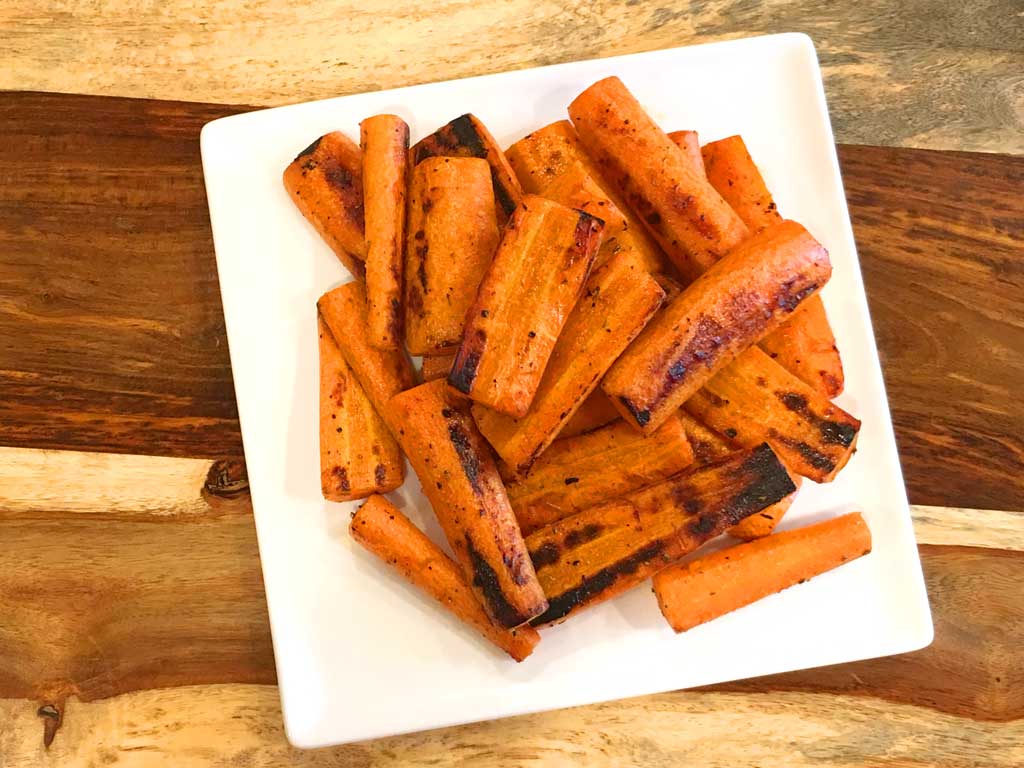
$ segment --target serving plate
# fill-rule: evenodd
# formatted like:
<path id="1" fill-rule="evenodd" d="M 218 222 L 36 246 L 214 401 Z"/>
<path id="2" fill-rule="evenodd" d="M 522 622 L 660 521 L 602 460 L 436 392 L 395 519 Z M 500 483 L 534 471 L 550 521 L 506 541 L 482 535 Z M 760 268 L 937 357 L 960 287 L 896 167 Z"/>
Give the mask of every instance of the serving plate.
<path id="1" fill-rule="evenodd" d="M 227 117 L 204 126 L 201 147 L 227 329 L 287 735 L 297 747 L 315 747 L 910 651 L 931 642 L 932 625 L 816 56 L 806 35 L 785 34 L 553 66 L 338 98 Z M 351 541 L 346 526 L 357 503 L 324 502 L 319 483 L 316 297 L 351 277 L 289 200 L 280 180 L 285 165 L 314 138 L 336 129 L 358 139 L 358 121 L 381 111 L 401 115 L 409 124 L 414 142 L 457 115 L 473 111 L 504 146 L 551 121 L 565 118 L 568 102 L 595 80 L 617 74 L 666 130 L 697 129 L 703 142 L 742 133 L 783 214 L 804 224 L 830 251 L 835 273 L 822 294 L 846 365 L 846 390 L 837 402 L 863 420 L 857 453 L 836 481 L 826 486 L 806 482 L 781 529 L 862 509 L 875 539 L 871 555 L 678 636 L 670 630 L 645 586 L 546 631 L 533 657 L 517 665 L 435 606 Z M 412 472 L 393 500 L 438 542 L 444 541 Z"/>

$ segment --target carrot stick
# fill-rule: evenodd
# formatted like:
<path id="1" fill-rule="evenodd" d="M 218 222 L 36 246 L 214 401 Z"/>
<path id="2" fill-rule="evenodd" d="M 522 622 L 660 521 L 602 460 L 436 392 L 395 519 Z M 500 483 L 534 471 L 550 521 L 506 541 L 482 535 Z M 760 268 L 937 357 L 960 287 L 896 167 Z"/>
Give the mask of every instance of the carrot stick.
<path id="1" fill-rule="evenodd" d="M 320 368 L 320 449 L 322 493 L 329 501 L 346 501 L 365 497 L 373 493 L 390 491 L 400 486 L 404 479 L 404 461 L 397 444 L 382 419 L 374 409 L 342 355 L 330 331 L 318 312 L 318 325 Z"/>
<path id="2" fill-rule="evenodd" d="M 413 146 L 411 151 L 413 166 L 417 165 L 425 159 L 434 156 L 483 158 L 490 164 L 495 199 L 499 224 L 503 224 L 521 202 L 523 191 L 516 176 L 496 141 L 480 120 L 471 114 L 464 114 L 442 127 Z"/>
<path id="3" fill-rule="evenodd" d="M 549 601 L 549 609 L 531 622 L 535 627 L 563 620 L 573 613 L 606 600 L 636 585 L 750 515 L 790 494 L 794 488 L 784 468 L 766 444 L 755 450 L 730 456 L 718 463 L 680 473 L 659 484 L 636 491 L 620 499 L 588 509 L 533 532 L 526 540 L 540 582 Z"/>
<path id="4" fill-rule="evenodd" d="M 649 437 L 644 437 L 621 420 L 580 436 L 556 440 L 536 462 L 526 477 L 505 484 L 509 499 L 524 535 L 606 500 L 615 498 L 665 479 L 692 463 L 693 455 L 681 422 L 673 417 Z"/>
<path id="5" fill-rule="evenodd" d="M 619 413 L 609 398 L 599 389 L 594 389 L 572 416 L 568 420 L 558 434 L 559 439 L 577 436 L 596 429 L 619 419 Z"/>
<path id="6" fill-rule="evenodd" d="M 576 164 L 551 181 L 543 192 L 542 196 L 571 208 L 579 209 L 601 219 L 605 224 L 606 237 L 627 229 L 628 225 L 623 213 L 602 188 L 596 179 L 588 173 L 581 164 Z"/>
<path id="7" fill-rule="evenodd" d="M 528 625 L 513 629 L 501 627 L 492 622 L 475 597 L 459 566 L 423 533 L 399 510 L 382 496 L 373 495 L 355 512 L 350 524 L 351 535 L 364 548 L 398 571 L 404 579 L 417 587 L 489 641 L 519 662 L 529 656 L 540 639 L 539 633 Z"/>
<path id="8" fill-rule="evenodd" d="M 628 422 L 650 433 L 686 400 L 745 349 L 782 324 L 805 299 L 817 292 L 832 274 L 827 252 L 799 223 L 785 221 L 750 238 L 705 273 L 653 319 L 605 376 L 602 386 Z"/>
<path id="9" fill-rule="evenodd" d="M 406 256 L 406 344 L 411 353 L 417 355 L 435 355 L 446 352 L 453 353 L 461 340 L 466 313 L 475 298 L 480 283 L 491 261 L 499 240 L 490 167 L 484 159 L 436 157 L 424 160 L 413 170 L 410 194 L 408 237 Z"/>
<path id="10" fill-rule="evenodd" d="M 792 505 L 803 482 L 803 477 L 790 473 L 795 489 L 792 493 L 775 503 L 757 513 L 746 518 L 736 525 L 729 529 L 728 534 L 734 537 L 748 541 L 764 537 L 772 533 Z"/>
<path id="11" fill-rule="evenodd" d="M 445 355 L 447 356 L 425 357 L 423 358 L 421 375 L 424 382 L 447 378 L 454 360 L 454 355 Z"/>
<path id="12" fill-rule="evenodd" d="M 872 547 L 871 534 L 861 514 L 857 512 L 798 529 L 775 534 L 710 554 L 695 560 L 663 570 L 654 577 L 654 589 L 663 615 L 675 632 L 683 632 L 870 553 Z"/>
<path id="13" fill-rule="evenodd" d="M 767 441 L 791 470 L 819 483 L 832 480 L 854 453 L 860 422 L 779 365 L 758 347 L 751 347 L 726 368 L 710 380 L 685 403 L 688 412 L 738 445 L 748 447 Z"/>
<path id="14" fill-rule="evenodd" d="M 583 92 L 568 108 L 581 142 L 597 163 L 602 175 L 617 188 L 685 278 L 694 279 L 749 235 L 748 228 L 704 177 L 695 170 L 672 140 L 659 128 L 617 77 L 610 77 L 596 83 Z"/>
<path id="15" fill-rule="evenodd" d="M 349 272 L 359 281 L 364 277 L 365 244 L 361 152 L 358 146 L 341 132 L 332 132 L 321 137 L 300 153 L 286 168 L 283 175 L 284 186 L 303 215 L 314 227 Z"/>
<path id="16" fill-rule="evenodd" d="M 438 380 L 427 383 L 401 393 L 391 400 L 386 411 L 386 418 L 415 471 L 467 580 L 489 616 L 500 626 L 512 628 L 545 611 L 547 605 L 530 560 L 519 528 L 491 453 L 464 406 L 448 400 L 446 382 Z"/>
<path id="17" fill-rule="evenodd" d="M 782 218 L 758 168 L 754 163 L 741 136 L 737 135 L 706 144 L 701 150 L 708 180 L 752 231 L 757 232 L 780 222 Z"/>
<path id="18" fill-rule="evenodd" d="M 366 287 L 368 299 L 368 324 L 370 343 L 383 349 L 400 347 L 402 334 L 403 256 L 408 165 L 409 127 L 402 119 L 394 115 L 383 114 L 364 119 L 360 125 L 363 154 L 362 170 L 366 237 Z"/>
<path id="19" fill-rule="evenodd" d="M 681 130 L 668 133 L 668 137 L 683 151 L 690 163 L 694 171 L 705 175 L 705 167 L 698 135 L 697 131 L 685 130 Z M 723 198 L 730 202 L 728 198 L 723 194 Z"/>
<path id="20" fill-rule="evenodd" d="M 581 294 L 602 237 L 603 223 L 590 215 L 535 196 L 526 196 L 511 218 L 467 316 L 461 344 L 448 379 L 449 385 L 476 401 L 516 418 L 527 414 L 561 330 Z"/>
<path id="21" fill-rule="evenodd" d="M 520 418 L 514 418 L 477 404 L 471 409 L 481 431 L 502 459 L 520 473 L 526 473 L 537 458 L 558 435 L 563 426 L 595 388 L 605 372 L 642 329 L 661 305 L 664 294 L 656 282 L 640 265 L 639 259 L 628 253 L 620 253 L 594 272 L 587 281 L 582 298 L 571 311 L 547 363 L 528 412 Z"/>
<path id="22" fill-rule="evenodd" d="M 415 381 L 415 374 L 410 362 L 404 351 L 399 349 L 383 350 L 372 346 L 366 318 L 367 299 L 363 283 L 351 282 L 329 291 L 321 296 L 316 305 L 337 342 L 343 356 L 378 413 L 383 415 L 386 404 L 395 394 L 413 386 Z"/>

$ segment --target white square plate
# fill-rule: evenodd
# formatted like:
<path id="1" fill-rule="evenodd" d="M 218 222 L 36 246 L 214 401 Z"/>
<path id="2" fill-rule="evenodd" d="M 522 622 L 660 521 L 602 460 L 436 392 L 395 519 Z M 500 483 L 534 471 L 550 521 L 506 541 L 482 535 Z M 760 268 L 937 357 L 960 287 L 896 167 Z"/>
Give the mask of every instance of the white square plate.
<path id="1" fill-rule="evenodd" d="M 931 642 L 932 625 L 814 47 L 804 35 L 787 34 L 568 64 L 338 98 L 227 117 L 204 126 L 201 146 L 219 274 L 288 737 L 297 746 L 314 747 L 910 651 Z M 843 356 L 848 382 L 839 404 L 864 420 L 857 453 L 836 482 L 822 486 L 806 483 L 783 528 L 857 509 L 864 511 L 875 540 L 871 555 L 677 637 L 663 621 L 649 589 L 644 586 L 544 633 L 543 641 L 526 663 L 514 664 L 350 542 L 346 527 L 354 505 L 324 502 L 319 486 L 316 298 L 350 277 L 291 203 L 281 183 L 281 172 L 297 153 L 319 135 L 339 129 L 358 139 L 359 120 L 386 111 L 406 118 L 415 141 L 461 113 L 474 112 L 503 146 L 552 121 L 565 118 L 569 102 L 593 81 L 617 74 L 666 130 L 697 129 L 703 142 L 742 133 L 784 215 L 802 222 L 830 250 L 835 272 L 823 295 Z M 394 499 L 439 542 L 439 532 L 413 473 Z"/>

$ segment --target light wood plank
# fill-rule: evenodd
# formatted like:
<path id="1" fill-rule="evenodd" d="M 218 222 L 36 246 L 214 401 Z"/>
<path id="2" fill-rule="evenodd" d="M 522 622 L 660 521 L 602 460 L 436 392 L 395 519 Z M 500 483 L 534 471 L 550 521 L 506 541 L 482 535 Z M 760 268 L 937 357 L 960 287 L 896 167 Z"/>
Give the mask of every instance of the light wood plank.
<path id="1" fill-rule="evenodd" d="M 1024 551 L 1024 512 L 952 508 L 916 505 L 911 507 L 916 538 L 919 544 L 973 547 L 983 547 L 1019 551 Z"/>

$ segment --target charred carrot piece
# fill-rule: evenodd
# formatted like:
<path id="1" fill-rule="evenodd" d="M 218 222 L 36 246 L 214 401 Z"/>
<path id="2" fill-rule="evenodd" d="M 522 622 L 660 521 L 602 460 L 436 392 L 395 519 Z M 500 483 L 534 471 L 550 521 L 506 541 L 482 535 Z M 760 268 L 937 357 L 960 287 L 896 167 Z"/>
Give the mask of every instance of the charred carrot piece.
<path id="1" fill-rule="evenodd" d="M 607 373 L 602 386 L 628 422 L 645 431 L 652 431 L 736 356 L 783 323 L 802 302 L 817 292 L 829 278 L 832 271 L 827 252 L 804 228 L 795 222 L 785 221 L 748 239 L 705 273 L 657 315 Z"/>
<path id="2" fill-rule="evenodd" d="M 445 381 L 432 381 L 401 393 L 392 399 L 387 409 L 386 418 L 415 471 L 467 580 L 489 616 L 501 627 L 515 627 L 544 611 L 546 603 L 491 453 L 469 414 L 461 405 L 448 400 Z"/>
<path id="3" fill-rule="evenodd" d="M 630 254 L 621 253 L 592 273 L 585 286 L 583 296 L 570 313 L 547 364 L 528 413 L 519 418 L 514 418 L 478 404 L 473 405 L 472 412 L 481 431 L 503 460 L 521 474 L 527 472 L 537 458 L 558 435 L 565 424 L 595 388 L 604 373 L 640 332 L 661 305 L 664 294 L 656 282 L 640 265 L 639 260 Z"/>
<path id="4" fill-rule="evenodd" d="M 577 436 L 601 427 L 619 419 L 619 413 L 609 398 L 599 389 L 594 389 L 572 416 L 568 420 L 558 434 L 559 439 Z"/>
<path id="5" fill-rule="evenodd" d="M 319 311 L 334 337 L 346 361 L 351 368 L 370 401 L 382 416 L 387 402 L 396 394 L 413 386 L 415 382 L 415 375 L 411 363 L 403 350 L 397 349 L 382 350 L 372 345 L 366 319 L 367 307 L 366 291 L 362 283 L 352 282 L 338 287 L 322 295 L 317 304 Z"/>
<path id="6" fill-rule="evenodd" d="M 340 261 L 356 279 L 362 280 L 364 276 L 365 242 L 361 151 L 357 145 L 341 132 L 333 132 L 322 136 L 301 152 L 286 168 L 283 175 L 284 186 L 301 212 L 331 248 Z"/>
<path id="7" fill-rule="evenodd" d="M 620 420 L 584 435 L 556 440 L 536 462 L 526 477 L 506 484 L 507 493 L 524 535 L 602 502 L 666 479 L 693 463 L 693 453 L 680 420 L 672 417 L 650 437 L 644 437 Z"/>
<path id="8" fill-rule="evenodd" d="M 803 482 L 803 477 L 790 473 L 795 488 L 794 492 L 772 505 L 746 518 L 728 530 L 728 534 L 734 537 L 748 541 L 757 539 L 771 534 L 792 505 Z"/>
<path id="9" fill-rule="evenodd" d="M 780 222 L 782 218 L 758 168 L 752 159 L 742 138 L 737 135 L 704 145 L 700 150 L 707 177 L 709 181 L 753 232 L 757 232 Z"/>
<path id="10" fill-rule="evenodd" d="M 516 417 L 526 415 L 565 321 L 579 298 L 601 241 L 603 224 L 593 216 L 535 196 L 526 196 L 514 213 L 468 313 L 462 339 L 448 382 L 454 389 L 495 410 Z"/>
<path id="11" fill-rule="evenodd" d="M 466 313 L 476 296 L 477 290 L 494 254 L 499 240 L 490 167 L 484 158 L 434 157 L 420 162 L 413 172 L 410 194 L 408 239 L 406 253 L 406 343 L 410 353 L 417 355 L 436 355 L 455 351 L 461 340 Z"/>
<path id="12" fill-rule="evenodd" d="M 360 545 L 399 572 L 404 579 L 418 588 L 519 663 L 529 656 L 540 640 L 540 634 L 528 625 L 510 629 L 496 625 L 478 602 L 460 567 L 422 532 L 398 509 L 382 496 L 373 495 L 357 510 L 350 523 L 350 533 Z"/>
<path id="13" fill-rule="evenodd" d="M 833 479 L 854 453 L 861 421 L 844 411 L 774 361 L 758 347 L 751 347 L 726 368 L 707 382 L 685 405 L 688 412 L 738 445 L 748 447 L 767 441 L 784 462 L 795 472 L 817 482 L 827 482 Z"/>
<path id="14" fill-rule="evenodd" d="M 401 343 L 404 314 L 402 310 L 405 223 L 408 174 L 409 127 L 399 116 L 383 114 L 364 119 L 360 125 L 363 156 L 362 170 L 366 240 L 366 287 L 368 299 L 368 324 L 371 344 L 384 349 L 397 348 Z"/>
<path id="15" fill-rule="evenodd" d="M 423 359 L 421 375 L 424 382 L 447 378 L 454 360 L 454 355 L 446 355 L 448 356 L 425 357 Z"/>
<path id="16" fill-rule="evenodd" d="M 776 534 L 727 549 L 663 570 L 654 577 L 654 589 L 663 615 L 676 632 L 683 632 L 795 585 L 868 554 L 872 547 L 871 533 L 859 512 L 797 529 Z"/>
<path id="17" fill-rule="evenodd" d="M 681 130 L 668 133 L 669 138 L 682 150 L 694 170 L 701 174 L 705 174 L 705 169 L 701 146 L 699 141 L 698 132 L 689 130 Z M 722 195 L 729 203 L 728 196 Z"/>
<path id="18" fill-rule="evenodd" d="M 536 626 L 562 621 L 573 613 L 599 603 L 626 591 L 746 518 L 794 491 L 788 474 L 767 445 L 728 457 L 718 463 L 682 472 L 664 482 L 640 490 L 616 500 L 583 511 L 532 533 L 525 539 L 538 576 L 549 602 L 548 610 L 530 622 Z"/>
<path id="19" fill-rule="evenodd" d="M 455 119 L 414 145 L 411 151 L 413 166 L 430 157 L 440 156 L 453 157 L 471 157 L 484 159 L 490 164 L 494 197 L 501 224 L 507 219 L 521 202 L 523 191 L 517 178 L 504 154 L 484 124 L 472 114 L 465 114 Z"/>
<path id="20" fill-rule="evenodd" d="M 568 108 L 581 142 L 597 163 L 602 175 L 622 193 L 627 203 L 643 222 L 685 279 L 693 280 L 749 235 L 748 228 L 707 180 L 692 167 L 683 153 L 650 117 L 617 77 L 610 77 L 596 83 L 584 91 Z"/>
<path id="21" fill-rule="evenodd" d="M 404 461 L 397 444 L 383 421 L 373 407 L 341 353 L 322 317 L 318 316 L 319 354 L 320 360 L 320 436 L 321 482 L 324 498 L 333 501 L 346 501 L 363 498 L 373 493 L 390 491 L 401 485 L 404 479 Z"/>

